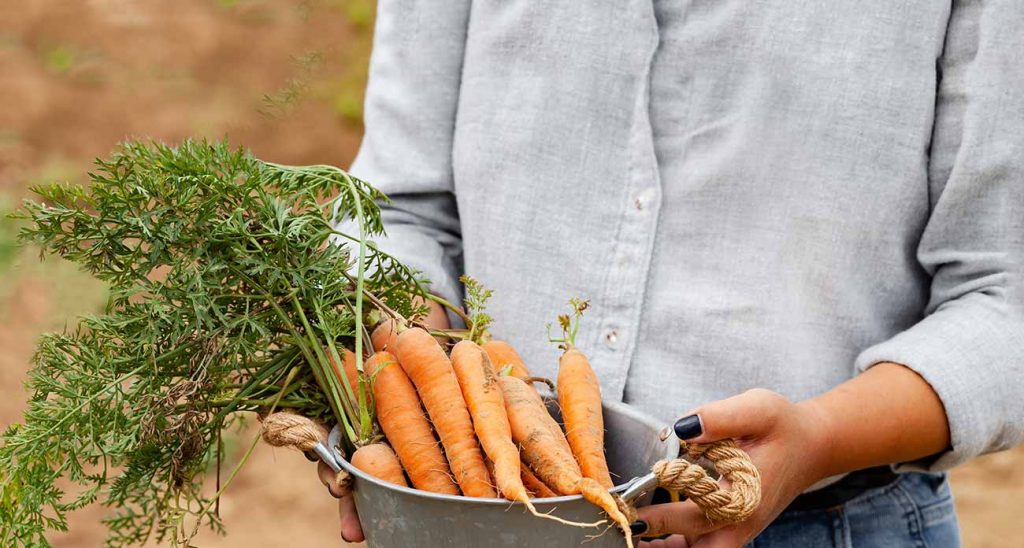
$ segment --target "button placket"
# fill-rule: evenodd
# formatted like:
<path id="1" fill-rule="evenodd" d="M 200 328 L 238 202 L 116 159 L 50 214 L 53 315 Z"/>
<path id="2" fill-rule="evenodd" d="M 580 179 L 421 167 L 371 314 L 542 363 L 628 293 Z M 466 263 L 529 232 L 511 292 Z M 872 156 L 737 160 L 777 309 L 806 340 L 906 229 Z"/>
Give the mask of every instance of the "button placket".
<path id="1" fill-rule="evenodd" d="M 652 7 L 649 14 L 650 38 L 644 61 L 646 66 L 638 75 L 638 86 L 628 144 L 630 152 L 621 209 L 617 237 L 605 262 L 608 273 L 600 302 L 603 306 L 598 331 L 593 335 L 597 340 L 594 346 L 595 359 L 591 362 L 600 367 L 598 374 L 608 399 L 621 399 L 633 353 L 650 264 L 660 198 L 660 184 L 649 114 L 649 83 L 651 63 L 659 40 L 657 26 Z"/>
<path id="2" fill-rule="evenodd" d="M 621 397 L 633 352 L 651 258 L 660 202 L 660 187 L 656 165 L 652 158 L 653 144 L 645 116 L 641 127 L 634 138 L 638 150 L 627 180 L 629 184 L 623 206 L 620 230 L 610 263 L 611 270 L 604 300 L 606 304 L 599 333 L 597 352 L 607 370 L 602 372 L 602 383 L 607 387 L 609 396 Z"/>

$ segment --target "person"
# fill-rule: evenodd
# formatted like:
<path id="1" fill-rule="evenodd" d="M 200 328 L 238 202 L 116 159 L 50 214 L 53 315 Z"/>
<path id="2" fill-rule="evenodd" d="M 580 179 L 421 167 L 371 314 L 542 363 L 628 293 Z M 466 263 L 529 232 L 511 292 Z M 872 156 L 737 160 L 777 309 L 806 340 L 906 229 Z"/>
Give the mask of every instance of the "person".
<path id="1" fill-rule="evenodd" d="M 762 471 L 763 501 L 751 519 L 727 527 L 710 524 L 689 501 L 643 507 L 632 529 L 655 546 L 736 547 L 757 538 L 757 546 L 954 546 L 960 535 L 945 471 L 978 455 L 1012 447 L 1024 438 L 1022 252 L 1024 241 L 1024 1 L 790 2 L 629 0 L 624 2 L 380 1 L 365 109 L 365 136 L 351 171 L 391 195 L 382 247 L 424 273 L 436 293 L 455 303 L 462 296 L 458 276 L 467 273 L 495 290 L 489 310 L 497 320 L 492 331 L 515 344 L 535 374 L 554 376 L 558 355 L 544 328 L 571 296 L 590 299 L 578 345 L 591 356 L 606 399 L 620 400 L 666 422 L 685 415 L 681 436 L 699 443 L 735 437 Z M 342 499 L 342 535 L 350 542 L 363 538 L 350 496 Z M 436 326 L 448 320 L 435 310 Z"/>

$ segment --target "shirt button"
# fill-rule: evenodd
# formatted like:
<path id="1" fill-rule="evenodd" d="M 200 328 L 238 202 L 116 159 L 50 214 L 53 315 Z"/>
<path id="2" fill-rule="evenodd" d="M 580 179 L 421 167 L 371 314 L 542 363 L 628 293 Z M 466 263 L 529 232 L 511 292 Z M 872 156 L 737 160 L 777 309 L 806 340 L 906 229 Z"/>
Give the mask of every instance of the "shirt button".
<path id="1" fill-rule="evenodd" d="M 633 207 L 640 212 L 647 208 L 655 197 L 656 191 L 650 188 L 647 188 L 637 193 L 634 197 Z"/>
<path id="2" fill-rule="evenodd" d="M 618 334 L 617 330 L 612 329 L 607 331 L 604 335 L 605 344 L 610 348 L 614 349 L 616 345 L 618 338 Z"/>

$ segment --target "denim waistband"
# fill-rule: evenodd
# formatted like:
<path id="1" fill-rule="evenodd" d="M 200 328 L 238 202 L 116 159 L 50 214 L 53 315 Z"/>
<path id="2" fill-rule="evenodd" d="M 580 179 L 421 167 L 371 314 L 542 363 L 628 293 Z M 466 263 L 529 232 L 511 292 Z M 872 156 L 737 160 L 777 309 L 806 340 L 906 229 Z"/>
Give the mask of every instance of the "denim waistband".
<path id="1" fill-rule="evenodd" d="M 827 509 L 841 505 L 867 491 L 889 485 L 897 479 L 897 474 L 887 465 L 851 472 L 835 483 L 821 489 L 801 494 L 787 507 L 785 511 L 801 511 Z"/>

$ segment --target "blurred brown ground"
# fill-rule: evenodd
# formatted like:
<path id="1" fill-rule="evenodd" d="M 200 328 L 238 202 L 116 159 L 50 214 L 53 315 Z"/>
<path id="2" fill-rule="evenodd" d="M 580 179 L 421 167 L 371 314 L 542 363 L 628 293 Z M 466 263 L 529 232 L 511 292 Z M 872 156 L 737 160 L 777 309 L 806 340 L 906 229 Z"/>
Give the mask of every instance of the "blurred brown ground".
<path id="1" fill-rule="evenodd" d="M 5 214 L 27 195 L 28 185 L 54 180 L 82 180 L 92 158 L 108 154 L 119 140 L 143 137 L 175 142 L 186 136 L 224 137 L 251 148 L 259 157 L 287 163 L 330 163 L 346 166 L 353 157 L 361 131 L 361 102 L 372 32 L 373 2 L 367 0 L 9 0 L 0 2 L 0 209 Z M 230 534 L 224 538 L 204 532 L 196 541 L 197 546 L 327 546 L 339 544 L 334 502 L 315 478 L 314 467 L 297 453 L 261 446 L 225 495 L 220 509 Z M 62 328 L 78 314 L 97 310 L 105 300 L 104 288 L 57 259 L 39 263 L 34 252 L 12 248 L 14 226 L 2 220 L 0 230 L 0 362 L 0 427 L 18 420 L 26 397 L 21 387 L 37 336 L 43 331 Z M 1024 546 L 1024 529 L 1019 514 L 1024 507 L 1024 449 L 984 457 L 952 474 L 966 546 Z M 52 535 L 55 546 L 101 546 L 103 529 L 97 523 L 105 509 L 94 508 L 74 516 L 69 534 Z M 236 444 L 240 453 L 252 434 L 247 432 Z"/>

